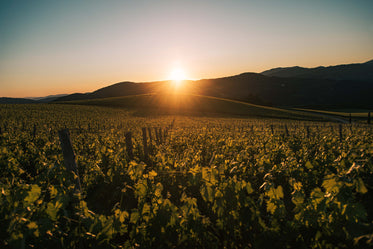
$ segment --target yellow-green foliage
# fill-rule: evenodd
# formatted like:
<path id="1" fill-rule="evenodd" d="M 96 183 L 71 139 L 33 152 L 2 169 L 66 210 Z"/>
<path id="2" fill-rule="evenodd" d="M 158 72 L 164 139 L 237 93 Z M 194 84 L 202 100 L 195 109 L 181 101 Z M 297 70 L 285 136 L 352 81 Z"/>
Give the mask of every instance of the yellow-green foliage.
<path id="1" fill-rule="evenodd" d="M 341 143 L 337 124 L 299 121 L 251 118 L 247 119 L 182 116 L 164 116 L 140 117 L 121 109 L 67 105 L 1 105 L 0 110 L 0 247 L 9 248 L 235 248 L 366 248 L 372 245 L 372 175 L 373 135 L 371 127 L 362 125 L 350 126 L 344 124 Z M 69 127 L 82 185 L 82 193 L 75 193 L 73 175 L 65 171 L 57 131 Z M 152 141 L 148 139 L 149 155 L 144 156 L 141 127 L 152 128 Z M 125 134 L 132 131 L 134 159 L 130 160 L 126 150 Z M 154 128 L 165 128 L 171 126 L 163 143 L 157 143 Z M 307 138 L 306 125 L 310 133 Z"/>

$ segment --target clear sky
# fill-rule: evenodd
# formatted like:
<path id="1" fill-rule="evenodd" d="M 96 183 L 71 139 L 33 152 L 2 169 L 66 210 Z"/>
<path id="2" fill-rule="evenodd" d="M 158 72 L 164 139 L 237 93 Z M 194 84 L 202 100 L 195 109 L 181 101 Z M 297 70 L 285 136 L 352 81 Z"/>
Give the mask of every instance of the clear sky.
<path id="1" fill-rule="evenodd" d="M 113 1 L 24 0 L 0 0 L 0 96 L 14 97 L 41 96 L 52 94 L 80 92 L 88 92 L 121 81 L 129 81 L 142 82 L 168 79 L 174 70 L 182 70 L 186 77 L 191 79 L 210 78 L 233 75 L 245 72 L 260 72 L 274 67 L 298 65 L 308 67 L 364 62 L 373 59 L 373 0 L 367 0 L 282 0 L 264 0 L 258 1 L 242 0 L 180 1 L 176 0 L 162 1 L 153 0 Z"/>

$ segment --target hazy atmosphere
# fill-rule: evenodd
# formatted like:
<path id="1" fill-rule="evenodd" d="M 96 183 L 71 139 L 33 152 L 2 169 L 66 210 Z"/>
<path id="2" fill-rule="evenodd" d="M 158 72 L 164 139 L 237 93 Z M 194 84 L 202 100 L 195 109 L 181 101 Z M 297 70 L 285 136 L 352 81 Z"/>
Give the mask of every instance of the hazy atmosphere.
<path id="1" fill-rule="evenodd" d="M 97 248 L 101 249 L 195 248 L 208 249 L 225 248 L 260 249 L 307 248 L 360 249 L 373 248 L 373 45 L 373 0 L 313 0 L 264 0 L 158 1 L 50 0 L 0 1 L 0 248 Z"/>
<path id="2" fill-rule="evenodd" d="M 360 63 L 373 59 L 373 1 L 276 1 L 271 1 L 8 1 L 0 1 L 0 95 L 10 97 L 26 97 L 65 93 L 86 92 L 120 81 L 143 82 L 170 79 L 175 70 L 182 70 L 183 77 L 189 79 L 214 78 L 248 72 L 259 72 L 275 67 L 296 65 L 306 67 L 324 66 L 348 63 Z"/>

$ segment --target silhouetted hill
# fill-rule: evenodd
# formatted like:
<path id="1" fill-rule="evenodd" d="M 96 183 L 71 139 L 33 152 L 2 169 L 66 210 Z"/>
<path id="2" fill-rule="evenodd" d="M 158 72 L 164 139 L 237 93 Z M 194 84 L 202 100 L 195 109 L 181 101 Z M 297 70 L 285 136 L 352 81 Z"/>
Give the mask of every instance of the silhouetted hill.
<path id="1" fill-rule="evenodd" d="M 47 103 L 55 100 L 61 97 L 69 95 L 67 94 L 58 94 L 56 95 L 50 95 L 42 97 L 31 97 L 26 99 L 30 99 L 33 100 L 43 103 Z"/>
<path id="2" fill-rule="evenodd" d="M 369 80 L 360 80 L 363 78 L 369 78 L 373 71 L 369 72 L 364 70 L 373 66 L 373 61 L 365 63 L 359 64 L 343 65 L 325 68 L 319 67 L 314 70 L 328 69 L 329 72 L 343 72 L 343 68 L 351 72 L 364 71 L 364 74 L 353 80 L 341 80 L 318 78 L 286 77 L 279 77 L 271 76 L 255 73 L 245 73 L 233 76 L 213 79 L 206 79 L 194 81 L 185 81 L 184 86 L 180 91 L 186 94 L 196 94 L 243 101 L 256 104 L 284 107 L 339 108 L 373 108 L 373 103 L 372 99 L 373 91 L 373 77 Z M 63 101 L 97 99 L 154 93 L 162 93 L 173 91 L 172 82 L 168 81 L 160 81 L 158 82 L 141 83 L 125 82 L 117 83 L 97 90 L 91 93 L 81 94 L 73 94 L 57 99 L 57 101 Z M 290 69 L 271 69 L 272 74 L 279 74 L 284 71 L 291 72 L 303 72 L 305 75 L 310 69 L 295 67 Z"/>
<path id="3" fill-rule="evenodd" d="M 323 67 L 309 68 L 305 68 L 296 66 L 294 67 L 276 68 L 272 69 L 262 72 L 263 75 L 290 78 L 302 78 L 323 79 L 346 80 L 373 80 L 373 60 L 364 63 L 350 64 L 333 66 Z"/>
<path id="4" fill-rule="evenodd" d="M 372 99 L 373 91 L 373 81 L 343 81 L 337 80 L 288 78 L 270 77 L 258 74 L 250 73 L 240 74 L 242 75 L 210 80 L 203 80 L 199 82 L 199 86 L 200 90 L 197 94 L 243 100 L 251 103 L 250 98 L 256 100 L 257 104 L 270 103 L 275 106 L 302 107 L 312 106 L 313 107 L 331 107 L 340 108 L 344 107 L 367 108 L 373 108 L 373 103 Z"/>
<path id="5" fill-rule="evenodd" d="M 27 104 L 38 103 L 37 101 L 29 99 L 21 98 L 15 98 L 1 97 L 0 100 L 0 104 Z"/>
<path id="6" fill-rule="evenodd" d="M 56 101 L 70 101 L 81 100 L 92 99 L 89 97 L 89 93 L 76 93 L 68 95 L 67 95 L 56 99 L 51 102 Z"/>
<path id="7" fill-rule="evenodd" d="M 161 90 L 161 86 L 166 82 L 157 82 L 143 83 L 125 82 L 121 82 L 97 90 L 91 93 L 84 93 L 86 94 L 77 93 L 69 95 L 56 99 L 56 101 L 70 101 L 81 100 L 94 99 L 114 97 L 119 97 L 124 96 L 144 94 L 151 93 Z"/>

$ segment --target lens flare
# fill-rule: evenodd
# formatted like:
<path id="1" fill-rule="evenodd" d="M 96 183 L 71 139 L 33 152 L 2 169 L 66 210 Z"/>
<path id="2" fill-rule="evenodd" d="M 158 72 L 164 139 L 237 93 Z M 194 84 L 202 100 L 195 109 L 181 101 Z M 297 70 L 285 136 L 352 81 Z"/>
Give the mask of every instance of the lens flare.
<path id="1" fill-rule="evenodd" d="M 186 74 L 184 70 L 180 68 L 174 68 L 176 69 L 172 70 L 169 76 L 169 80 L 170 80 L 172 85 L 175 89 L 176 90 L 181 89 L 179 88 L 183 86 L 183 83 L 186 79 Z"/>
<path id="2" fill-rule="evenodd" d="M 171 72 L 169 78 L 170 80 L 177 81 L 185 80 L 186 79 L 186 75 L 184 70 L 180 68 L 176 68 L 172 71 Z"/>

